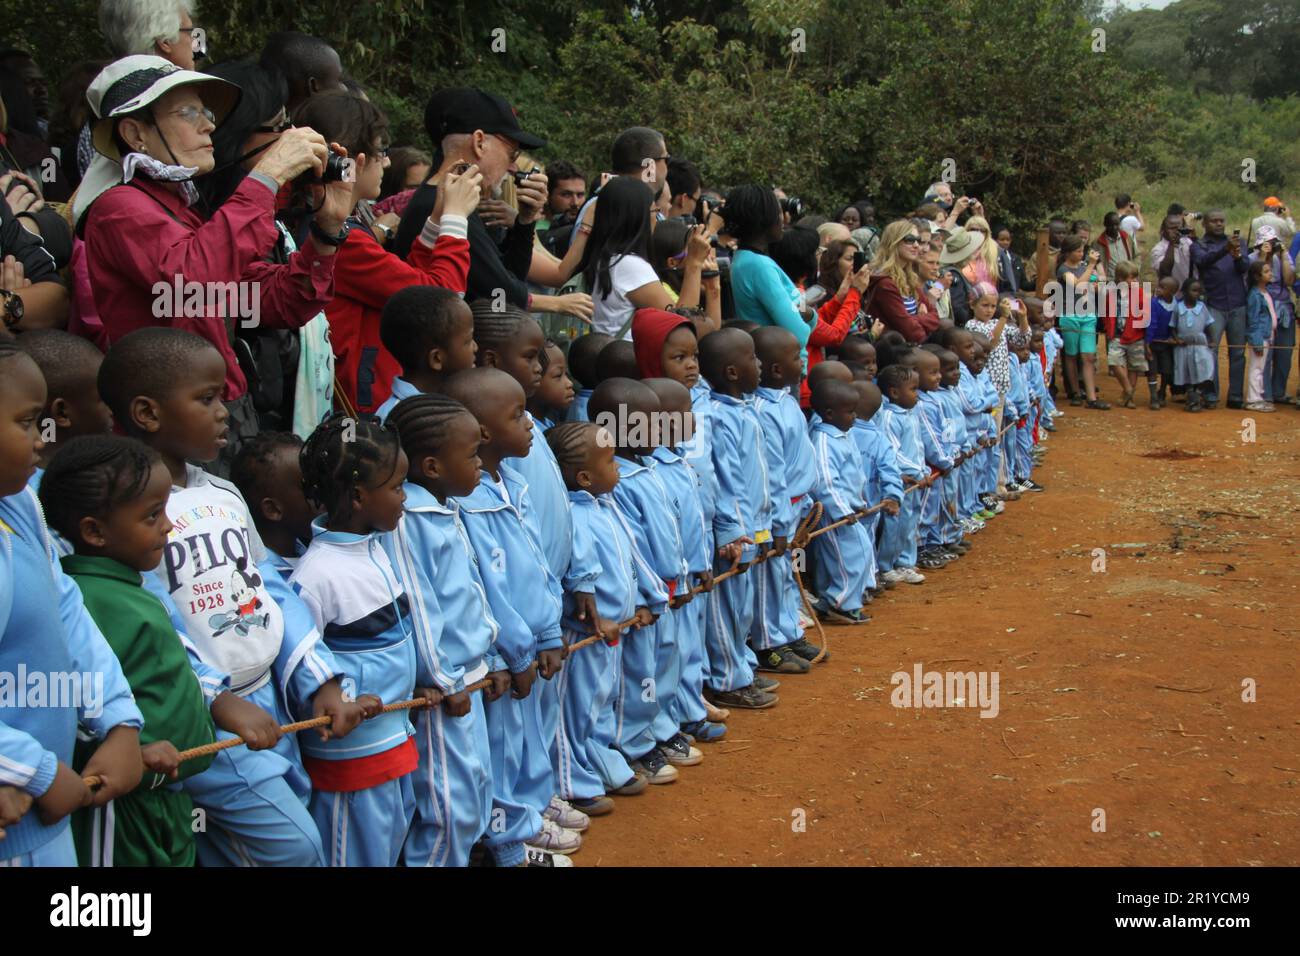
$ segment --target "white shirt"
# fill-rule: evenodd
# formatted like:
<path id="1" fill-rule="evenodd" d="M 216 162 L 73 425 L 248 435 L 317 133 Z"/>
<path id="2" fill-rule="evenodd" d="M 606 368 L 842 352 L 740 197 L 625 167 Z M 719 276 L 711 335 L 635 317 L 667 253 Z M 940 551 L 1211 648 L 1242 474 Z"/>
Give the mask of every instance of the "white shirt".
<path id="1" fill-rule="evenodd" d="M 604 289 L 598 274 L 591 293 L 593 303 L 592 325 L 595 331 L 615 336 L 630 320 L 636 308 L 627 297 L 628 293 L 659 280 L 653 268 L 646 260 L 634 255 L 613 258 L 610 268 L 610 278 L 612 286 L 607 297 L 603 298 Z M 622 337 L 627 340 L 631 339 L 630 328 Z"/>

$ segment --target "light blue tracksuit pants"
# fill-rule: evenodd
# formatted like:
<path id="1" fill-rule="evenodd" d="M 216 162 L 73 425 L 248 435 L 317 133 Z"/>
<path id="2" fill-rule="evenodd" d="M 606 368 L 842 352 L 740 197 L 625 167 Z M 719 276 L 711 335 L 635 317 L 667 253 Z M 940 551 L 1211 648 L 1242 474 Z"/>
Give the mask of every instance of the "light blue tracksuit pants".
<path id="1" fill-rule="evenodd" d="M 313 789 L 302 765 L 296 736 L 285 734 L 273 748 L 256 752 L 240 746 L 219 752 L 207 771 L 184 780 L 181 786 L 203 813 L 195 836 L 198 862 L 205 867 L 238 866 L 323 866 L 326 862 L 319 830 L 307 805 Z M 280 725 L 291 722 L 271 681 L 245 698 L 270 713 Z M 227 739 L 234 735 L 219 731 L 217 739 Z"/>
<path id="2" fill-rule="evenodd" d="M 565 799 L 598 797 L 630 782 L 634 774 L 627 760 L 617 748 L 617 709 L 622 677 L 622 654 L 627 641 L 636 639 L 638 632 L 627 632 L 614 647 L 600 641 L 571 655 L 555 679 L 561 707 L 555 742 L 555 774 L 559 795 Z M 570 642 L 582 639 L 585 635 L 570 633 L 565 636 Z"/>
<path id="3" fill-rule="evenodd" d="M 716 691 L 736 690 L 753 684 L 753 665 L 756 659 L 746 643 L 752 627 L 755 603 L 753 573 L 745 572 L 720 582 L 711 594 L 705 630 L 706 650 L 708 661 L 705 683 Z M 720 562 L 715 565 L 715 576 L 730 568 Z"/>
<path id="4" fill-rule="evenodd" d="M 420 763 L 412 778 L 416 810 L 401 854 L 406 867 L 434 866 L 467 867 L 471 848 L 488 829 L 492 810 L 491 752 L 484 704 L 480 693 L 471 694 L 471 712 L 463 717 L 449 717 L 441 707 L 417 710 L 415 724 Z"/>
<path id="5" fill-rule="evenodd" d="M 874 546 L 868 521 L 859 521 L 836 529 L 813 539 L 811 543 L 815 558 L 814 581 L 817 594 L 836 608 L 845 611 L 861 610 L 865 590 L 873 584 L 871 571 L 874 566 Z M 833 522 L 824 515 L 819 526 L 824 527 Z"/>
<path id="6" fill-rule="evenodd" d="M 514 866 L 522 863 L 525 857 L 524 842 L 536 836 L 542 828 L 540 810 L 529 797 L 525 773 L 526 725 L 523 705 L 534 695 L 519 702 L 508 689 L 499 699 L 484 703 L 489 739 L 493 801 L 486 842 L 498 866 Z M 538 741 L 544 754 L 548 749 Z"/>
<path id="7" fill-rule="evenodd" d="M 883 519 L 883 529 L 877 561 L 882 572 L 916 566 L 918 545 L 918 532 L 921 516 L 923 490 L 904 494 L 898 515 L 884 514 Z"/>
<path id="8" fill-rule="evenodd" d="M 372 787 L 346 793 L 314 790 L 310 802 L 310 810 L 321 835 L 328 865 L 332 867 L 394 867 L 397 863 L 416 807 L 411 773 Z"/>

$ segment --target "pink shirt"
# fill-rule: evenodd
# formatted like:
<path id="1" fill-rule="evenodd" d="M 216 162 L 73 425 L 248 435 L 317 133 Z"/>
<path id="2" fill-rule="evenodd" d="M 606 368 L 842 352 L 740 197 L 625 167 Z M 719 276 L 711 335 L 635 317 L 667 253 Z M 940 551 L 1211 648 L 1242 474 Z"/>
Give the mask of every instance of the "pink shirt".
<path id="1" fill-rule="evenodd" d="M 273 221 L 275 194 L 261 181 L 248 176 L 206 223 L 171 188 L 143 177 L 111 189 L 98 198 L 86 215 L 84 229 L 89 276 L 98 313 L 110 342 L 142 327 L 169 326 L 193 332 L 213 343 L 226 361 L 225 401 L 236 399 L 247 391 L 247 384 L 230 343 L 235 318 L 223 319 L 217 311 L 188 317 L 180 307 L 170 310 L 175 317 L 155 318 L 156 282 L 174 289 L 179 275 L 181 283 L 253 282 L 263 327 L 297 329 L 315 317 L 333 297 L 335 256 L 320 256 L 309 242 L 283 265 L 264 261 L 280 235 Z"/>

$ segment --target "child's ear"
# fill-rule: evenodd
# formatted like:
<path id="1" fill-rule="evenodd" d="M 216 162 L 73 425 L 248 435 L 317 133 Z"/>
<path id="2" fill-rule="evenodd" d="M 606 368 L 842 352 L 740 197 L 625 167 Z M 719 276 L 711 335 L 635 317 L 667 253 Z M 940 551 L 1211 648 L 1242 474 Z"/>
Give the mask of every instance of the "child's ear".
<path id="1" fill-rule="evenodd" d="M 726 381 L 731 382 L 736 382 L 739 378 L 738 366 L 734 365 L 727 365 L 725 368 L 724 373 Z"/>
<path id="2" fill-rule="evenodd" d="M 480 349 L 477 355 L 477 362 L 480 367 L 499 368 L 499 357 L 497 352 L 493 349 Z"/>
<path id="3" fill-rule="evenodd" d="M 584 490 L 589 489 L 592 483 L 592 476 L 590 471 L 585 469 L 579 469 L 575 475 L 575 481 L 579 488 Z"/>
<path id="4" fill-rule="evenodd" d="M 83 542 L 91 547 L 100 548 L 104 547 L 106 540 L 101 522 L 93 516 L 83 516 L 78 523 L 78 532 Z"/>
<path id="5" fill-rule="evenodd" d="M 432 455 L 426 455 L 419 459 L 416 466 L 418 474 L 422 477 L 435 480 L 441 477 L 436 457 Z"/>
<path id="6" fill-rule="evenodd" d="M 284 509 L 280 502 L 274 497 L 267 496 L 260 499 L 258 506 L 260 512 L 263 518 L 270 522 L 277 522 L 283 520 L 284 516 Z"/>
<path id="7" fill-rule="evenodd" d="M 436 347 L 429 350 L 426 356 L 426 364 L 429 369 L 436 372 L 442 372 L 445 367 L 445 356 L 442 349 Z"/>
<path id="8" fill-rule="evenodd" d="M 49 403 L 48 417 L 53 419 L 57 429 L 69 428 L 73 424 L 68 414 L 69 403 L 64 398 L 55 398 Z"/>
<path id="9" fill-rule="evenodd" d="M 128 413 L 130 424 L 137 429 L 147 434 L 157 433 L 161 427 L 160 404 L 154 399 L 144 396 L 136 396 L 131 399 L 128 405 Z"/>

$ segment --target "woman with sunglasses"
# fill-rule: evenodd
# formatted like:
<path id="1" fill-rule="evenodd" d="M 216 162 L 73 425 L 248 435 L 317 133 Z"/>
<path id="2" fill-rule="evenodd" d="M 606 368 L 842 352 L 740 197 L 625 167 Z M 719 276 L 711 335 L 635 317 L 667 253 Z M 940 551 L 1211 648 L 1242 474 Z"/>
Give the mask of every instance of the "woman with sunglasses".
<path id="1" fill-rule="evenodd" d="M 923 252 L 923 242 L 911 220 L 897 220 L 887 225 L 883 231 L 876 254 L 872 261 L 872 281 L 863 301 L 863 311 L 889 328 L 898 331 L 910 343 L 921 343 L 939 326 L 939 317 L 930 305 L 917 264 Z"/>
<path id="2" fill-rule="evenodd" d="M 317 315 L 333 294 L 335 251 L 350 197 L 350 185 L 335 183 L 323 189 L 309 243 L 282 263 L 267 260 L 281 236 L 274 219 L 276 196 L 282 185 L 310 170 L 320 173 L 331 150 L 322 136 L 309 128 L 286 130 L 259 157 L 217 209 L 206 203 L 198 187 L 217 167 L 213 136 L 242 98 L 239 87 L 225 80 L 180 68 L 159 56 L 137 55 L 115 61 L 101 71 L 86 92 L 93 113 L 92 140 L 97 153 L 75 197 L 73 210 L 76 233 L 84 239 L 86 265 L 98 315 L 110 342 L 144 326 L 163 325 L 189 330 L 211 341 L 226 361 L 224 399 L 230 412 L 229 442 L 212 470 L 224 476 L 241 442 L 258 432 L 257 413 L 234 344 L 240 326 L 298 329 Z"/>

